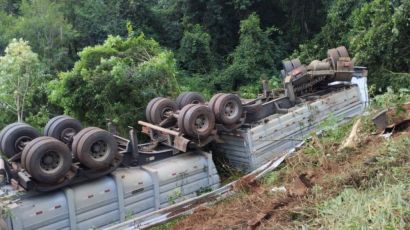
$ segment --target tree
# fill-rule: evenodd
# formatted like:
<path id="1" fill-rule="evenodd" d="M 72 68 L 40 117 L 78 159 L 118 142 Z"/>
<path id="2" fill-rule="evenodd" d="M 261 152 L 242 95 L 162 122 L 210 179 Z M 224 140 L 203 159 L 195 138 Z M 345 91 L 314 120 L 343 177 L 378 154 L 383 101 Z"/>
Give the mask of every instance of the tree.
<path id="1" fill-rule="evenodd" d="M 11 111 L 17 115 L 17 120 L 20 122 L 24 121 L 25 110 L 28 103 L 27 99 L 34 91 L 36 86 L 44 75 L 42 65 L 39 60 L 37 54 L 32 51 L 27 41 L 20 39 L 19 40 L 13 39 L 11 43 L 7 47 L 5 51 L 5 55 L 0 57 L 0 104 L 1 108 Z"/>
<path id="2" fill-rule="evenodd" d="M 210 48 L 210 44 L 211 38 L 208 33 L 204 32 L 201 26 L 197 24 L 190 30 L 185 31 L 183 38 L 181 40 L 180 47 L 178 51 L 179 55 L 179 60 L 184 68 L 192 72 L 201 73 L 201 74 L 208 73 L 213 69 L 214 65 L 214 60 Z"/>
<path id="3" fill-rule="evenodd" d="M 109 36 L 104 44 L 86 48 L 79 53 L 80 59 L 71 71 L 60 73 L 59 79 L 50 83 L 51 93 L 50 97 L 51 101 L 63 107 L 66 113 L 71 114 L 88 124 L 104 127 L 108 117 L 118 124 L 120 131 L 124 131 L 128 125 L 137 125 L 137 121 L 143 118 L 145 107 L 149 100 L 157 96 L 175 96 L 176 90 L 175 78 L 176 70 L 176 64 L 172 52 L 166 51 L 155 41 L 151 39 L 146 39 L 142 33 L 140 36 L 123 39 L 117 36 Z"/>
<path id="4" fill-rule="evenodd" d="M 10 37 L 20 37 L 30 42 L 31 45 L 34 51 L 40 55 L 41 59 L 50 69 L 55 71 L 60 70 L 64 70 L 71 66 L 73 62 L 73 57 L 75 54 L 72 49 L 72 43 L 77 34 L 72 25 L 67 22 L 62 13 L 61 8 L 64 6 L 51 0 L 37 0 L 33 1 L 23 0 L 20 7 L 21 15 L 17 19 L 14 25 L 9 28 Z"/>
<path id="5" fill-rule="evenodd" d="M 222 78 L 220 80 L 228 90 L 232 89 L 236 90 L 242 85 L 250 84 L 250 83 L 254 84 L 258 80 L 262 78 L 270 78 L 274 72 L 274 63 L 282 56 L 280 50 L 275 48 L 275 44 L 270 38 L 271 33 L 273 32 L 274 28 L 263 30 L 260 26 L 260 19 L 255 13 L 250 15 L 247 19 L 241 21 L 240 32 L 239 45 L 235 48 L 234 52 L 230 55 L 231 63 L 222 74 Z"/>

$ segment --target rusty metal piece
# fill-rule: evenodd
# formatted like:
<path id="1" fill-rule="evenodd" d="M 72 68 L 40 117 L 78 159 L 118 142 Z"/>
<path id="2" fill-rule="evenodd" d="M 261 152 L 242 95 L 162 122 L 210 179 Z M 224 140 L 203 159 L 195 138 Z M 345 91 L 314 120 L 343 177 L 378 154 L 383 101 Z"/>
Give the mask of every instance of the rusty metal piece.
<path id="1" fill-rule="evenodd" d="M 379 131 L 381 131 L 385 129 L 388 125 L 387 118 L 387 110 L 383 110 L 377 114 L 372 118 L 373 123 L 374 123 Z"/>
<path id="2" fill-rule="evenodd" d="M 175 136 L 179 136 L 180 134 L 179 132 L 169 129 L 164 128 L 159 126 L 153 125 L 153 124 L 142 121 L 138 121 L 138 124 L 146 127 L 152 129 L 159 131 L 163 133 L 168 134 Z"/>
<path id="3" fill-rule="evenodd" d="M 176 136 L 174 140 L 174 145 L 173 145 L 175 149 L 177 149 L 183 152 L 186 152 L 189 144 L 190 142 L 191 141 L 181 136 Z"/>

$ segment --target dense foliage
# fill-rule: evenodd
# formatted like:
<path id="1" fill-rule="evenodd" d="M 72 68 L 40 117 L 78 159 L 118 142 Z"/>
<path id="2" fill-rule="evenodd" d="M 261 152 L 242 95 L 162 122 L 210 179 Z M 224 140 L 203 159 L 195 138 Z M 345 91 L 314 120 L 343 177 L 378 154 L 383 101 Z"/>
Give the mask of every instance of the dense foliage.
<path id="1" fill-rule="evenodd" d="M 175 95 L 176 91 L 175 82 L 176 65 L 171 52 L 163 50 L 158 43 L 151 39 L 146 39 L 143 35 L 126 39 L 111 36 L 101 45 L 86 48 L 79 53 L 80 59 L 71 71 L 60 73 L 59 79 L 50 83 L 51 90 L 50 99 L 64 108 L 65 112 L 73 115 L 82 121 L 103 127 L 107 119 L 111 119 L 122 128 L 132 125 L 136 125 L 136 121 L 143 118 L 142 116 L 145 106 L 152 97 L 167 95 Z"/>
<path id="2" fill-rule="evenodd" d="M 37 85 L 27 102 L 28 106 L 23 115 L 27 121 L 41 127 L 49 117 L 66 112 L 90 124 L 102 126 L 106 118 L 113 119 L 123 128 L 141 118 L 147 100 L 157 95 L 174 96 L 181 90 L 201 91 L 207 97 L 218 91 L 240 91 L 243 96 L 252 98 L 259 89 L 259 80 L 266 79 L 274 86 L 280 86 L 278 75 L 282 60 L 290 56 L 300 57 L 305 62 L 325 56 L 328 48 L 345 44 L 358 64 L 369 67 L 369 80 L 379 90 L 384 92 L 389 85 L 396 91 L 400 88 L 409 88 L 410 82 L 409 66 L 410 62 L 410 2 L 405 0 L 357 0 L 282 0 L 278 1 L 262 0 L 125 0 L 113 1 L 85 0 L 81 1 L 59 0 L 0 0 L 0 55 L 5 55 L 5 49 L 12 40 L 23 38 L 38 57 L 45 82 Z M 0 126 L 17 119 L 2 107 L 0 118 Z"/>

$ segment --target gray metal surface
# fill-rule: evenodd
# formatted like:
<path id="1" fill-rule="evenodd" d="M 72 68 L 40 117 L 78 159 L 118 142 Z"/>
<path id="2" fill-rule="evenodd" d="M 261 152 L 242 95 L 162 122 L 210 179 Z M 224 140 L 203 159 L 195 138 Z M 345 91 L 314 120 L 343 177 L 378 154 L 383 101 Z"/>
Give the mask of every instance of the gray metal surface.
<path id="1" fill-rule="evenodd" d="M 39 195 L 33 194 L 25 194 L 25 197 L 19 197 L 8 205 L 11 217 L 6 220 L 10 229 L 16 230 L 35 229 L 47 230 L 62 229 L 81 229 L 99 228 L 123 221 L 132 216 L 139 216 L 159 209 L 183 200 L 195 197 L 200 190 L 208 188 L 215 189 L 219 187 L 220 180 L 210 154 L 201 152 L 187 153 L 139 167 L 118 169 L 109 176 L 54 192 Z"/>
<path id="2" fill-rule="evenodd" d="M 318 128 L 319 124 L 332 115 L 338 123 L 344 122 L 350 118 L 363 112 L 364 108 L 364 104 L 361 100 L 361 93 L 359 87 L 354 86 L 340 91 L 325 95 L 314 101 L 301 104 L 291 109 L 289 113 L 285 114 L 274 114 L 254 124 L 249 128 L 240 129 L 234 134 L 226 133 L 221 135 L 221 139 L 226 143 L 214 145 L 213 150 L 218 153 L 223 154 L 235 168 L 248 173 L 262 165 L 267 161 L 280 155 L 285 151 L 294 147 L 301 143 L 307 137 L 309 133 Z"/>

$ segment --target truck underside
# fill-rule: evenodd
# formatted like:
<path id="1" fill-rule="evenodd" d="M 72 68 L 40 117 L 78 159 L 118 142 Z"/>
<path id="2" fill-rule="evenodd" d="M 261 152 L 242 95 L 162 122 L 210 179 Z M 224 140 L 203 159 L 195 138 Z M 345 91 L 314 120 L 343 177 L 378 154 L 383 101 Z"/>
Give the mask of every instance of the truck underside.
<path id="1" fill-rule="evenodd" d="M 329 50 L 327 59 L 314 61 L 307 66 L 301 64 L 299 60 L 284 61 L 282 71 L 284 91 L 271 91 L 263 82 L 263 94 L 254 99 L 244 99 L 235 94 L 220 93 L 215 95 L 207 103 L 200 93 L 190 92 L 183 93 L 174 101 L 161 97 L 151 100 L 146 109 L 146 121 L 139 121 L 143 132 L 149 136 L 150 142 L 139 144 L 134 128 L 130 128 L 129 138 L 118 136 L 113 125 L 109 124 L 107 130 L 94 127 L 83 128 L 79 121 L 64 115 L 51 119 L 45 128 L 43 137 L 35 129 L 25 123 L 12 123 L 0 132 L 0 148 L 4 156 L 0 161 L 0 173 L 3 179 L 0 188 L 1 218 L 0 229 L 84 229 L 104 227 L 146 214 L 220 187 L 220 178 L 212 158 L 223 156 L 231 166 L 248 173 L 257 170 L 272 159 L 280 157 L 286 152 L 298 145 L 327 118 L 332 117 L 340 124 L 363 112 L 367 104 L 367 70 L 363 67 L 355 67 L 344 47 Z"/>

